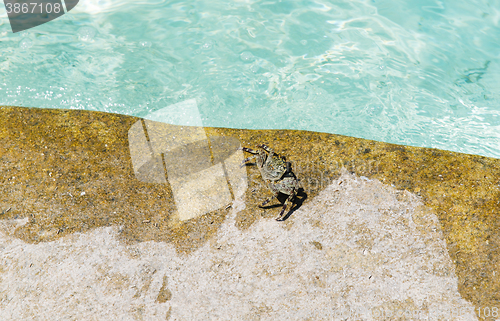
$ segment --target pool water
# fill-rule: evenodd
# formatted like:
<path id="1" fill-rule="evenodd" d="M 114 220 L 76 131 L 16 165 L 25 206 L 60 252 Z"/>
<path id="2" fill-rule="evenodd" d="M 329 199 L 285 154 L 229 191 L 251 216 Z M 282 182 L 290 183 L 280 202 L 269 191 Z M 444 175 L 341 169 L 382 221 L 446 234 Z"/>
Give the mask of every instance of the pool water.
<path id="1" fill-rule="evenodd" d="M 81 0 L 77 7 L 57 20 L 16 34 L 12 33 L 4 7 L 0 11 L 0 104 L 31 107 L 96 110 L 145 117 L 174 104 L 194 99 L 202 125 L 209 126 L 256 129 L 301 129 L 353 136 L 400 144 L 438 148 L 500 158 L 500 0 L 412 1 L 381 0 L 297 1 L 216 0 L 188 1 Z M 171 123 L 185 125 L 185 117 L 173 117 Z"/>

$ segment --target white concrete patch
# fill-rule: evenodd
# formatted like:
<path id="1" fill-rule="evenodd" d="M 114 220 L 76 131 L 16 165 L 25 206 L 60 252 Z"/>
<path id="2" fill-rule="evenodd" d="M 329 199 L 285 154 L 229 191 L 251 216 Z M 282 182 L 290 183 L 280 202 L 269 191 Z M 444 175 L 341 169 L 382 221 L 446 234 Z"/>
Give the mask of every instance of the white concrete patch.
<path id="1" fill-rule="evenodd" d="M 178 255 L 171 244 L 147 242 L 127 247 L 118 240 L 119 227 L 100 228 L 86 234 L 75 234 L 60 240 L 34 245 L 25 243 L 9 235 L 16 224 L 2 222 L 0 228 L 0 319 L 75 320 L 306 320 L 362 319 L 367 320 L 405 319 L 440 320 L 476 320 L 472 305 L 460 297 L 453 265 L 447 252 L 436 217 L 424 207 L 417 197 L 406 192 L 400 192 L 377 181 L 364 180 L 345 173 L 317 197 L 292 214 L 293 224 L 261 219 L 244 232 L 234 226 L 235 212 L 224 222 L 215 238 L 189 255 Z M 162 286 L 169 294 L 157 299 Z"/>

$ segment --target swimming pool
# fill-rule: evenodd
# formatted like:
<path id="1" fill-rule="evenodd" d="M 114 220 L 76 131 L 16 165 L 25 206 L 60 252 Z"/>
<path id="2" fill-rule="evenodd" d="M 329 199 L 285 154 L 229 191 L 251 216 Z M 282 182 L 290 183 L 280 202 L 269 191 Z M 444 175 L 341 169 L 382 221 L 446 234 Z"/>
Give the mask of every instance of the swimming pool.
<path id="1" fill-rule="evenodd" d="M 406 3 L 379 0 L 351 1 L 154 1 L 82 0 L 75 9 L 57 20 L 13 35 L 3 6 L 0 23 L 0 105 L 96 110 L 143 117 L 178 102 L 195 98 L 202 125 L 237 128 L 300 129 L 340 134 L 400 144 L 437 148 L 500 158 L 500 43 L 496 35 L 500 34 L 500 1 L 442 1 L 421 0 Z M 183 126 L 183 116 L 170 121 Z"/>

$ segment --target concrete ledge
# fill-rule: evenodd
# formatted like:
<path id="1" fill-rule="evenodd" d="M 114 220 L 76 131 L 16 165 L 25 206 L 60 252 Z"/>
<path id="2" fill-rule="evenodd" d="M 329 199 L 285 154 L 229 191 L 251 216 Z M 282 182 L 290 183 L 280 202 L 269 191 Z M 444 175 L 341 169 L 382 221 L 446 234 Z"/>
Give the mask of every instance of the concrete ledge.
<path id="1" fill-rule="evenodd" d="M 69 289 L 50 294 L 42 289 L 53 279 L 54 265 L 57 261 L 78 268 L 81 257 L 62 250 L 66 246 L 84 243 L 98 247 L 81 253 L 82 257 L 92 256 L 96 267 L 92 275 L 92 286 L 103 286 L 102 277 L 111 273 L 94 256 L 101 243 L 104 255 L 111 263 L 127 260 L 110 248 L 118 248 L 126 252 L 149 247 L 131 260 L 154 257 L 164 251 L 173 260 L 189 260 L 176 265 L 171 262 L 154 269 L 162 273 L 137 270 L 124 273 L 128 279 L 123 286 L 140 286 L 148 293 L 135 313 L 153 316 L 154 309 L 174 318 L 188 318 L 179 308 L 183 278 L 189 279 L 189 274 L 175 277 L 165 266 L 186 268 L 190 264 L 189 255 L 195 257 L 208 253 L 225 253 L 219 259 L 223 262 L 233 256 L 229 265 L 235 269 L 257 248 L 263 260 L 269 253 L 284 256 L 266 269 L 255 262 L 245 282 L 253 284 L 249 293 L 241 292 L 240 299 L 251 299 L 261 287 L 251 276 L 284 264 L 283 270 L 299 268 L 286 260 L 298 255 L 302 263 L 329 260 L 329 272 L 308 275 L 311 270 L 280 275 L 281 279 L 306 277 L 294 286 L 303 287 L 303 294 L 292 294 L 298 300 L 319 299 L 315 286 L 329 289 L 333 301 L 318 301 L 318 304 L 336 305 L 337 311 L 353 306 L 351 301 L 336 296 L 339 292 L 365 300 L 380 300 L 378 305 L 370 304 L 371 318 L 377 319 L 375 310 L 382 305 L 389 310 L 398 310 L 401 305 L 409 309 L 430 311 L 429 301 L 416 299 L 431 295 L 432 291 L 425 283 L 431 281 L 420 273 L 447 278 L 441 291 L 454 302 L 449 307 L 474 308 L 477 316 L 479 309 L 500 307 L 499 230 L 500 160 L 427 148 L 408 147 L 324 133 L 263 129 L 262 131 L 198 127 L 194 132 L 207 142 L 209 152 L 208 166 L 215 166 L 233 154 L 222 152 L 238 145 L 252 147 L 265 142 L 290 160 L 306 194 L 300 207 L 295 207 L 287 221 L 281 223 L 271 221 L 279 212 L 279 207 L 257 208 L 257 204 L 270 195 L 255 167 L 247 167 L 244 193 L 235 192 L 241 175 L 229 168 L 235 160 L 214 171 L 222 179 L 216 183 L 206 182 L 215 196 L 220 195 L 218 188 L 229 188 L 219 207 L 192 217 L 180 215 L 168 173 L 168 151 L 159 152 L 152 175 L 160 181 L 151 182 L 139 179 L 134 168 L 128 133 L 134 124 L 143 122 L 139 118 L 88 111 L 43 110 L 17 107 L 0 107 L 0 222 L 3 241 L 1 266 L 2 285 L 7 278 L 22 279 L 25 286 L 18 289 L 36 301 L 37 296 L 56 299 L 68 294 Z M 407 279 L 425 289 L 415 294 L 389 299 L 380 293 L 392 278 L 401 282 L 401 278 L 389 276 L 392 264 L 405 261 L 403 252 L 426 255 L 436 250 L 445 267 L 447 259 L 451 266 L 440 268 L 433 263 L 431 258 L 412 259 L 413 268 Z M 347 271 L 362 278 L 363 273 L 351 269 L 379 271 L 380 293 L 370 298 L 360 295 L 368 284 L 349 294 L 346 290 L 355 279 L 338 284 L 338 272 Z M 24 315 L 16 308 L 19 293 L 5 282 L 0 291 L 1 311 L 9 316 Z M 297 319 L 306 307 L 294 309 L 290 302 L 288 315 L 279 306 L 261 306 L 261 318 L 286 317 Z M 249 252 L 240 258 L 238 251 L 217 249 L 225 235 L 237 235 Z M 396 250 L 400 243 L 407 247 L 394 257 L 394 263 L 380 261 L 387 254 L 359 256 L 386 242 L 389 244 L 384 251 Z M 198 138 L 189 147 L 182 147 L 189 160 L 206 153 Z M 376 212 L 386 212 L 386 219 L 371 225 L 362 221 Z M 369 191 L 359 186 L 347 194 L 343 189 L 344 182 L 370 184 Z M 163 136 L 180 131 L 179 126 L 159 124 Z M 374 227 L 393 229 L 391 242 L 375 232 Z M 13 251 L 41 252 L 38 263 L 25 263 L 35 258 L 35 254 L 13 254 Z M 348 230 L 332 231 L 337 226 L 337 220 L 349 220 Z M 27 274 L 37 264 L 40 270 L 31 285 Z M 426 245 L 417 249 L 407 241 L 414 236 Z M 339 205 L 358 197 L 357 205 L 349 209 Z M 265 242 L 271 236 L 274 246 L 254 244 L 252 238 Z M 98 308 L 80 316 L 105 316 Z M 288 242 L 296 247 L 313 246 L 305 252 L 285 245 Z M 195 295 L 198 305 L 211 296 Z M 116 299 L 119 292 L 109 292 L 108 300 Z M 439 252 L 440 239 L 448 253 Z M 315 249 L 323 253 L 322 258 L 313 255 Z M 144 281 L 133 281 L 135 276 L 143 275 Z M 152 128 L 159 123 L 151 122 L 143 128 Z M 338 238 L 344 245 L 336 244 L 330 237 Z M 248 305 L 245 309 L 260 309 L 258 305 Z M 394 208 L 385 199 L 391 195 Z M 239 286 L 228 281 L 228 289 Z M 109 234 L 109 246 L 102 245 Z M 329 318 L 328 313 L 313 319 Z M 61 253 L 61 258 L 46 253 Z M 461 296 L 453 295 L 455 286 Z M 170 284 L 177 284 L 177 291 Z"/>

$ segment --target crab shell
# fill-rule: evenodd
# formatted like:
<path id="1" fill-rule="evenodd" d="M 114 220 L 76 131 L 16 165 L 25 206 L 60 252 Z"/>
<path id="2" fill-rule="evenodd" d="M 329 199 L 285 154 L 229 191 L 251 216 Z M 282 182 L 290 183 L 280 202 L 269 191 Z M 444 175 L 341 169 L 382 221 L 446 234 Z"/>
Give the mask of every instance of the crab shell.
<path id="1" fill-rule="evenodd" d="M 286 161 L 284 157 L 278 155 L 273 152 L 268 153 L 264 150 L 259 150 L 256 156 L 256 163 L 259 170 L 264 180 L 276 181 L 281 179 L 287 170 Z"/>

